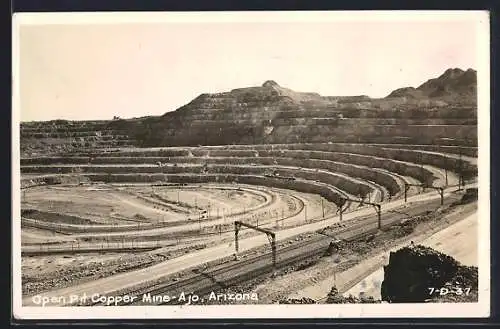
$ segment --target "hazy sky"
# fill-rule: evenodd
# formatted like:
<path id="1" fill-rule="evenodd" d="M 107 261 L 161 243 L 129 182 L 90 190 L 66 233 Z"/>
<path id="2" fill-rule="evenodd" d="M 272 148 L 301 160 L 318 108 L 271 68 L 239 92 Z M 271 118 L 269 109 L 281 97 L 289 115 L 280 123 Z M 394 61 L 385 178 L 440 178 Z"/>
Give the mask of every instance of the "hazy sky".
<path id="1" fill-rule="evenodd" d="M 394 89 L 405 86 L 416 86 L 452 67 L 477 69 L 477 19 L 465 18 L 452 20 L 411 18 L 388 21 L 372 20 L 367 16 L 351 20 L 339 19 L 300 22 L 244 20 L 240 22 L 190 22 L 112 23 L 86 24 L 73 22 L 69 24 L 21 24 L 19 29 L 20 103 L 22 121 L 57 119 L 110 119 L 115 115 L 126 118 L 150 115 L 160 115 L 184 105 L 201 93 L 228 91 L 235 88 L 260 85 L 270 78 L 282 86 L 298 91 L 317 92 L 325 96 L 365 94 L 374 97 L 384 97 Z"/>

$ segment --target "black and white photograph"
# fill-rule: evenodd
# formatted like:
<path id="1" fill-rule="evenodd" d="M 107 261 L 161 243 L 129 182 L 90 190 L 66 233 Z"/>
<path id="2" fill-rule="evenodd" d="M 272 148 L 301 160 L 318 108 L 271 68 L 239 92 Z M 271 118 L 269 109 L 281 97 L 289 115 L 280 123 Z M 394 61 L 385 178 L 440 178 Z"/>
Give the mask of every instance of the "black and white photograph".
<path id="1" fill-rule="evenodd" d="M 466 317 L 488 317 L 490 310 L 490 222 L 489 131 L 490 117 L 489 16 L 487 11 L 260 12 L 24 13 L 13 15 L 13 216 L 13 315 L 19 319 L 124 318 L 138 319 L 263 318 Z"/>

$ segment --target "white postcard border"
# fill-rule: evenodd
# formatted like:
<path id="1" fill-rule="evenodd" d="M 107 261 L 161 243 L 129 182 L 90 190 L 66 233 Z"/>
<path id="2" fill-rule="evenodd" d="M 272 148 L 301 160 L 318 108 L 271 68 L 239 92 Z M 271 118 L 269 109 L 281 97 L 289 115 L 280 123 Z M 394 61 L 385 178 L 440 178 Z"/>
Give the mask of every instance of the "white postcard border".
<path id="1" fill-rule="evenodd" d="M 357 12 L 246 12 L 134 13 L 29 13 L 15 14 L 13 18 L 13 59 L 12 160 L 12 234 L 13 252 L 12 257 L 13 309 L 14 317 L 18 319 L 204 319 L 266 318 L 270 319 L 283 318 L 390 318 L 477 317 L 488 317 L 490 313 L 490 134 L 490 77 L 489 16 L 487 11 L 407 11 L 389 12 L 385 11 Z M 22 307 L 21 282 L 21 235 L 20 212 L 20 133 L 19 28 L 21 24 L 88 24 L 151 23 L 169 22 L 173 23 L 212 22 L 271 22 L 340 21 L 366 20 L 368 15 L 372 20 L 399 21 L 411 19 L 420 20 L 440 20 L 471 19 L 478 22 L 478 36 L 477 55 L 481 65 L 477 68 L 478 86 L 478 143 L 481 149 L 478 156 L 478 178 L 479 194 L 478 221 L 479 296 L 479 303 L 461 304 L 375 304 L 273 305 L 181 306 L 69 307 Z"/>

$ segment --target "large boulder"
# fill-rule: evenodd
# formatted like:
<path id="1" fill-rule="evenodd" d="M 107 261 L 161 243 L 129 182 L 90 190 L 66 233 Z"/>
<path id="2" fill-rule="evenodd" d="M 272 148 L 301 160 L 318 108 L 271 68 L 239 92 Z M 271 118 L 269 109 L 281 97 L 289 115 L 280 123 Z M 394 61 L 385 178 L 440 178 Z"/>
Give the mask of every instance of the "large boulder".
<path id="1" fill-rule="evenodd" d="M 423 302 L 435 299 L 439 297 L 436 293 L 430 295 L 431 289 L 438 290 L 445 287 L 450 290 L 459 287 L 463 289 L 469 288 L 474 291 L 477 291 L 477 268 L 464 266 L 453 258 L 430 248 L 420 245 L 401 248 L 395 252 L 391 252 L 388 265 L 384 266 L 384 280 L 381 287 L 381 296 L 383 301 L 394 303 L 408 303 Z"/>

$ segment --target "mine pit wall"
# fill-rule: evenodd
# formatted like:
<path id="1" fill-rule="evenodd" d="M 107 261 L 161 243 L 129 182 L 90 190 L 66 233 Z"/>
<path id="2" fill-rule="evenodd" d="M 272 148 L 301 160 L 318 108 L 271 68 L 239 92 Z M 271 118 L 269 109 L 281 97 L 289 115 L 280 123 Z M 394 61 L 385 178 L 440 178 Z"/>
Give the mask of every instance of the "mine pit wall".
<path id="1" fill-rule="evenodd" d="M 117 127 L 116 129 L 110 126 L 112 121 L 91 122 L 87 121 L 80 122 L 76 121 L 64 121 L 59 121 L 21 123 L 20 135 L 21 143 L 21 154 L 25 155 L 52 154 L 62 152 L 69 152 L 88 147 L 94 149 L 114 147 L 135 146 L 137 142 L 133 136 L 130 136 L 130 130 L 125 127 Z"/>
<path id="2" fill-rule="evenodd" d="M 427 151 L 442 153 L 456 154 L 457 155 L 461 153 L 461 155 L 478 158 L 478 148 L 476 147 L 447 146 L 433 145 L 416 145 L 394 144 L 383 144 L 379 146 L 385 148 L 408 149 L 412 149 L 416 151 L 420 150 Z"/>
<path id="3" fill-rule="evenodd" d="M 295 150 L 293 145 L 289 146 L 291 150 L 274 151 L 266 150 L 257 150 L 259 157 L 255 157 L 256 151 L 244 150 L 190 150 L 195 157 L 190 159 L 188 151 L 179 152 L 161 151 L 139 152 L 124 152 L 102 156 L 100 155 L 92 160 L 92 164 L 107 163 L 119 163 L 124 161 L 127 155 L 129 163 L 153 163 L 159 161 L 163 163 L 200 163 L 199 157 L 211 156 L 202 160 L 208 163 L 249 164 L 248 159 L 240 162 L 240 159 L 245 159 L 255 158 L 252 162 L 273 165 L 262 157 L 276 157 L 276 162 L 281 157 L 289 157 L 300 159 L 317 159 L 380 168 L 395 172 L 401 175 L 414 177 L 421 181 L 432 181 L 433 177 L 432 173 L 418 164 L 422 163 L 432 165 L 436 167 L 456 171 L 460 162 L 466 170 L 476 169 L 469 162 L 442 155 L 417 152 L 411 150 L 383 149 L 376 147 L 368 147 L 353 149 L 347 146 L 340 149 L 324 143 L 321 147 L 324 151 Z M 55 158 L 37 158 L 20 160 L 22 165 L 39 164 L 57 164 L 88 163 L 89 157 L 74 157 L 68 158 L 59 157 Z M 182 154 L 181 162 L 174 158 L 178 155 Z M 406 162 L 412 162 L 416 164 L 396 162 L 391 159 Z M 222 157 L 221 160 L 213 160 L 213 156 Z M 146 157 L 148 162 L 144 161 L 141 157 Z M 300 146 L 305 149 L 309 146 Z M 121 161 L 119 157 L 125 157 Z"/>
<path id="4" fill-rule="evenodd" d="M 272 118 L 272 115 L 267 115 L 272 119 L 267 119 L 266 116 L 253 119 L 245 118 L 221 119 L 209 119 L 203 118 L 203 115 L 192 115 L 189 122 L 190 126 L 196 128 L 206 126 L 216 130 L 221 126 L 235 124 L 249 126 L 253 125 L 258 126 L 284 126 L 307 125 L 311 126 L 320 125 L 328 125 L 333 127 L 346 126 L 355 126 L 359 125 L 364 126 L 370 125 L 381 126 L 385 125 L 389 126 L 428 125 L 432 126 L 439 125 L 459 125 L 464 126 L 477 125 L 477 119 L 473 118 L 454 118 L 444 119 L 440 118 L 430 119 L 408 119 L 386 118 L 348 118 L 338 119 L 338 113 L 331 112 L 327 114 L 323 113 L 319 113 L 315 116 L 306 116 L 290 118 Z"/>
<path id="5" fill-rule="evenodd" d="M 100 140 L 96 137 L 91 140 L 79 137 L 79 138 L 40 139 L 34 138 L 25 138 L 21 140 L 21 156 L 26 156 L 54 154 L 67 154 L 76 151 L 80 151 L 85 148 L 92 148 L 93 150 L 100 149 L 122 147 L 130 147 L 135 145 L 135 141 L 127 140 Z"/>
<path id="6" fill-rule="evenodd" d="M 297 158 L 268 158 L 264 157 L 254 158 L 200 158 L 196 157 L 166 158 L 161 157 L 147 158 L 140 158 L 132 157 L 128 158 L 120 157 L 115 158 L 107 157 L 96 158 L 91 162 L 94 164 L 118 164 L 122 163 L 133 164 L 156 164 L 156 162 L 168 163 L 201 165 L 205 163 L 209 164 L 228 165 L 245 165 L 250 166 L 254 164 L 271 166 L 276 164 L 281 166 L 300 167 L 311 169 L 321 169 L 344 174 L 348 176 L 373 182 L 378 185 L 383 186 L 388 190 L 391 196 L 397 195 L 404 188 L 401 181 L 390 174 L 372 170 L 370 167 L 361 167 L 353 164 L 324 160 Z M 88 157 L 80 157 L 78 158 L 54 158 L 53 162 L 48 158 L 32 159 L 35 161 L 27 161 L 31 159 L 25 159 L 22 165 L 30 165 L 34 163 L 39 163 L 48 164 L 49 161 L 51 165 L 59 163 L 64 164 L 75 164 L 75 168 L 78 164 L 88 164 Z M 24 167 L 22 171 L 26 173 L 33 172 L 37 172 L 37 169 L 32 169 L 29 167 Z M 401 172 L 407 173 L 403 163 L 395 169 L 401 168 Z M 174 172 L 176 169 L 165 169 Z M 183 172 L 179 168 L 179 172 Z M 422 172 L 418 171 L 419 175 Z M 172 168 L 168 166 L 166 168 Z"/>
<path id="7" fill-rule="evenodd" d="M 292 137 L 282 133 L 290 133 L 288 132 L 299 134 L 306 139 L 328 138 L 344 138 L 348 136 L 356 137 L 381 136 L 396 136 L 419 137 L 427 139 L 434 139 L 451 136 L 474 136 L 477 132 L 477 125 L 411 125 L 407 124 L 389 125 L 381 125 L 354 123 L 345 124 L 340 120 L 334 124 L 330 123 L 322 124 L 317 123 L 311 125 L 305 120 L 294 119 L 298 124 L 273 125 L 272 122 L 267 126 L 275 128 L 272 133 L 264 138 L 279 139 L 286 139 Z M 212 131 L 212 134 L 217 133 L 220 127 L 225 126 L 217 122 L 209 123 L 200 121 L 194 127 L 190 121 L 190 128 L 195 129 L 200 129 Z M 256 126 L 252 121 L 247 124 L 239 124 L 233 121 L 233 125 L 244 127 L 248 129 L 258 129 L 257 131 L 266 126 Z M 320 135 L 312 134 L 313 131 L 317 131 Z"/>
<path id="8" fill-rule="evenodd" d="M 408 163 L 403 163 L 391 160 L 390 158 L 383 158 L 372 156 L 373 155 L 367 156 L 349 153 L 324 152 L 318 151 L 286 151 L 282 154 L 281 151 L 260 151 L 260 155 L 271 157 L 285 156 L 299 160 L 300 159 L 305 159 L 306 164 L 321 165 L 317 168 L 324 168 L 326 164 L 318 162 L 322 160 L 332 161 L 338 163 L 351 164 L 365 166 L 369 168 L 381 168 L 405 176 L 411 176 L 422 182 L 427 182 L 431 183 L 435 178 L 432 172 L 419 166 Z M 335 171 L 339 170 L 338 165 L 336 166 L 330 163 L 328 170 Z M 316 163 L 306 159 L 319 159 Z M 399 191 L 393 189 L 394 195 Z M 280 158 L 276 158 L 279 164 Z M 395 186 L 391 186 L 390 187 L 395 188 Z M 346 174 L 352 174 L 350 172 Z"/>
<path id="9" fill-rule="evenodd" d="M 440 168 L 446 169 L 453 172 L 458 172 L 461 170 L 468 178 L 472 178 L 473 176 L 477 176 L 477 166 L 476 166 L 465 160 L 460 160 L 455 158 L 443 157 L 442 155 L 425 153 L 415 152 L 408 150 L 392 150 L 384 149 L 388 152 L 383 155 L 386 156 L 391 156 L 395 158 L 399 157 L 403 159 L 412 159 L 411 162 L 418 163 L 420 162 Z"/>
<path id="10" fill-rule="evenodd" d="M 307 104 L 299 105 L 290 103 L 284 98 L 266 101 L 262 99 L 235 104 L 233 100 L 215 101 L 210 96 L 199 104 L 195 102 L 160 117 L 153 117 L 125 120 L 92 121 L 78 122 L 62 120 L 47 122 L 33 122 L 21 123 L 21 132 L 22 146 L 28 142 L 26 137 L 32 136 L 41 137 L 45 136 L 73 138 L 83 136 L 89 137 L 95 134 L 108 135 L 117 135 L 114 142 L 121 142 L 126 134 L 130 137 L 127 145 L 144 146 L 172 146 L 221 145 L 230 140 L 238 144 L 265 143 L 291 143 L 299 141 L 316 142 L 340 141 L 347 142 L 380 143 L 393 143 L 397 141 L 414 144 L 466 145 L 477 146 L 477 108 L 473 106 L 459 107 L 415 107 L 382 109 L 375 107 L 361 109 L 348 104 L 343 104 L 339 107 L 332 107 L 328 105 L 314 106 Z M 440 140 L 451 136 L 455 140 Z"/>
<path id="11" fill-rule="evenodd" d="M 55 175 L 31 179 L 26 178 L 21 181 L 21 184 L 28 188 L 35 180 L 38 185 L 69 184 L 92 181 L 95 182 L 118 183 L 154 183 L 167 180 L 170 183 L 184 183 L 188 184 L 199 183 L 237 183 L 287 189 L 291 189 L 299 192 L 317 194 L 336 204 L 342 204 L 341 199 L 344 195 L 333 189 L 325 185 L 302 181 L 288 181 L 258 176 L 229 174 L 223 175 L 194 175 L 150 174 L 82 174 L 75 177 L 68 175 Z"/>
<path id="12" fill-rule="evenodd" d="M 461 160 L 443 155 L 426 153 L 410 150 L 393 149 L 389 148 L 381 149 L 366 147 L 360 153 L 387 158 L 402 161 L 411 162 L 417 164 L 422 164 L 434 166 L 438 168 L 446 169 L 453 172 L 458 172 L 459 168 L 464 172 L 468 173 L 469 176 L 477 175 L 477 166 L 474 165 L 465 160 Z"/>
<path id="13" fill-rule="evenodd" d="M 440 120 L 447 124 L 453 124 L 459 120 L 474 120 L 477 116 L 477 109 L 473 107 L 453 108 L 417 108 L 404 110 L 392 109 L 383 110 L 377 109 L 363 109 L 350 107 L 338 108 L 332 108 L 328 106 L 318 107 L 305 105 L 306 108 L 300 108 L 297 104 L 279 105 L 270 103 L 248 102 L 238 106 L 231 104 L 202 104 L 198 107 L 185 108 L 185 112 L 182 117 L 187 124 L 199 120 L 224 122 L 237 122 L 243 120 L 257 123 L 263 120 L 270 120 L 277 123 L 293 124 L 295 119 L 303 120 L 313 118 L 334 118 L 341 122 L 346 121 L 346 124 L 353 124 L 366 122 L 373 125 L 373 121 L 387 120 L 390 124 L 435 124 L 435 120 Z M 180 118 L 181 114 L 177 112 L 172 112 L 165 115 L 171 120 Z M 342 119 L 338 116 L 342 114 Z M 262 111 L 264 106 L 266 110 Z"/>
<path id="14" fill-rule="evenodd" d="M 149 163 L 153 164 L 157 161 L 164 163 L 187 163 L 198 164 L 202 163 L 213 164 L 251 165 L 252 164 L 273 165 L 275 159 L 277 164 L 287 166 L 299 166 L 309 168 L 320 168 L 373 181 L 377 184 L 387 186 L 392 194 L 396 194 L 400 188 L 392 183 L 387 185 L 371 174 L 367 179 L 366 175 L 371 171 L 354 167 L 360 165 L 370 168 L 376 167 L 388 170 L 404 176 L 411 176 L 422 182 L 432 182 L 435 178 L 431 172 L 417 164 L 403 163 L 391 160 L 428 164 L 455 172 L 461 167 L 463 172 L 467 173 L 471 176 L 477 175 L 477 167 L 467 161 L 437 154 L 422 153 L 417 151 L 375 147 L 345 146 L 341 148 L 327 144 L 322 144 L 319 148 L 323 148 L 329 152 L 317 151 L 288 150 L 280 151 L 267 151 L 259 150 L 259 157 L 255 157 L 255 151 L 237 150 L 214 150 L 191 151 L 197 155 L 230 155 L 247 156 L 251 153 L 252 157 L 242 158 L 237 157 L 215 158 L 183 157 L 179 158 L 169 157 L 147 158 Z M 121 157 L 116 155 L 140 155 L 181 154 L 186 155 L 190 153 L 186 150 L 181 150 L 173 152 L 167 151 L 113 153 L 116 157 L 99 157 L 92 160 L 92 164 L 107 163 L 121 163 L 125 160 L 129 163 L 144 163 L 145 159 L 138 157 L 131 158 Z M 37 164 L 83 164 L 89 161 L 88 157 L 74 157 L 62 158 L 34 158 L 21 160 L 22 165 Z M 343 151 L 357 151 L 358 154 L 346 153 L 341 153 L 331 150 L 332 148 Z M 54 172 L 49 169 L 41 168 L 41 172 Z M 275 156 L 275 158 L 260 157 L 267 155 Z M 23 172 L 36 172 L 26 168 Z M 319 159 L 326 159 L 335 163 L 326 162 Z M 300 148 L 308 148 L 303 144 Z M 293 149 L 294 145 L 287 145 Z"/>
<path id="15" fill-rule="evenodd" d="M 191 150 L 191 152 L 194 156 L 201 157 L 255 157 L 257 153 L 256 151 L 252 150 L 230 150 L 216 149 L 214 150 L 204 149 L 198 148 L 200 149 L 195 149 Z"/>
<path id="16" fill-rule="evenodd" d="M 122 140 L 126 140 L 130 137 L 122 132 L 110 131 L 85 131 L 83 132 L 70 132 L 62 133 L 44 132 L 22 133 L 20 138 L 58 138 L 62 139 L 67 138 L 97 138 L 102 139 L 106 138 L 109 139 Z"/>
<path id="17" fill-rule="evenodd" d="M 371 170 L 370 167 L 362 167 L 352 164 L 339 162 L 335 162 L 328 160 L 307 159 L 295 158 L 276 158 L 277 164 L 283 166 L 297 166 L 310 169 L 320 169 L 332 172 L 338 172 L 347 175 L 347 176 L 373 182 L 378 185 L 383 186 L 388 190 L 391 196 L 397 195 L 402 189 L 401 183 L 393 176 L 388 174 L 377 171 Z"/>
<path id="18" fill-rule="evenodd" d="M 404 122 L 412 120 L 423 120 L 423 124 L 431 124 L 431 120 L 437 119 L 446 120 L 469 119 L 477 118 L 477 107 L 473 106 L 455 106 L 426 108 L 422 106 L 404 109 L 394 108 L 381 110 L 377 108 L 359 108 L 351 107 L 347 104 L 343 107 L 332 107 L 328 105 L 320 107 L 310 106 L 306 108 L 301 108 L 295 104 L 290 104 L 284 105 L 258 102 L 254 103 L 250 102 L 244 104 L 243 108 L 247 109 L 246 111 L 238 110 L 242 107 L 223 108 L 221 109 L 213 106 L 184 108 L 189 111 L 188 118 L 194 120 L 198 119 L 213 120 L 236 120 L 249 119 L 256 120 L 264 118 L 269 119 L 283 119 L 313 117 L 336 117 L 340 114 L 346 119 L 356 120 L 371 119 L 387 119 L 398 120 L 398 122 Z M 180 113 L 171 112 L 165 116 L 178 117 Z M 266 106 L 267 111 L 262 111 L 262 106 Z"/>
<path id="19" fill-rule="evenodd" d="M 201 175 L 189 174 L 182 175 L 160 174 L 84 174 L 83 176 L 92 181 L 100 181 L 108 183 L 155 183 L 160 181 L 164 182 L 166 180 L 170 183 L 200 184 L 209 183 L 234 183 L 263 186 L 274 188 L 289 189 L 305 193 L 317 194 L 338 205 L 343 204 L 341 199 L 344 195 L 325 185 L 319 184 L 309 181 L 290 181 L 265 177 L 248 175 L 222 174 L 218 175 L 206 174 Z"/>
<path id="20" fill-rule="evenodd" d="M 326 151 L 330 148 L 337 147 L 341 150 L 345 147 L 368 147 L 387 148 L 420 150 L 436 152 L 441 153 L 441 152 L 455 154 L 461 153 L 466 156 L 473 157 L 478 157 L 478 151 L 477 146 L 461 146 L 439 145 L 406 144 L 397 144 L 393 143 L 385 144 L 368 143 L 370 144 L 346 143 L 338 143 L 333 141 L 332 143 L 303 143 L 281 144 L 231 145 L 222 145 L 205 147 L 204 150 L 217 150 L 222 148 L 230 150 L 271 150 L 275 149 L 306 150 Z M 196 149 L 203 150 L 198 148 Z"/>
<path id="21" fill-rule="evenodd" d="M 64 184 L 75 184 L 86 183 L 90 182 L 89 178 L 79 175 L 58 175 L 52 174 L 54 175 L 46 175 L 42 177 L 22 178 L 21 181 L 21 189 L 24 189 L 37 186 L 53 185 Z"/>
<path id="22" fill-rule="evenodd" d="M 305 159 L 279 158 L 277 160 L 278 165 L 294 165 L 312 169 L 316 168 L 333 172 L 340 172 L 348 176 L 373 182 L 378 185 L 385 187 L 389 192 L 390 196 L 397 196 L 404 188 L 401 184 L 401 182 L 391 175 L 355 165 L 343 163 L 339 163 L 327 160 Z"/>
<path id="23" fill-rule="evenodd" d="M 238 144 L 261 144 L 296 143 L 300 141 L 310 143 L 321 143 L 331 141 L 349 143 L 384 143 L 433 144 L 449 145 L 451 142 L 441 139 L 453 136 L 453 143 L 468 146 L 477 146 L 477 137 L 469 137 L 477 135 L 477 126 L 392 126 L 386 125 L 377 126 L 333 127 L 329 125 L 323 125 L 259 126 L 239 125 L 235 124 L 229 127 L 220 125 L 216 128 L 211 129 L 205 126 L 197 128 L 186 128 L 182 130 L 178 128 L 164 131 L 163 135 L 158 135 L 145 140 L 139 145 L 146 146 L 185 146 L 208 145 L 221 145 L 230 140 Z"/>
<path id="24" fill-rule="evenodd" d="M 352 195 L 357 195 L 361 193 L 365 195 L 373 192 L 373 188 L 365 183 L 346 177 L 327 172 L 306 172 L 294 169 L 287 169 L 277 167 L 276 170 L 280 177 L 291 177 L 293 176 L 307 180 L 316 180 L 329 185 L 334 186 Z M 118 166 L 110 167 L 86 167 L 77 167 L 83 173 L 91 173 L 98 174 L 102 173 L 111 174 L 130 174 L 134 173 L 139 174 L 158 174 L 163 173 L 168 175 L 179 174 L 197 174 L 202 175 L 204 170 L 203 166 L 192 166 L 184 167 L 180 166 L 174 167 L 132 167 L 122 167 Z M 264 175 L 268 173 L 269 168 L 251 167 L 239 167 L 223 165 L 224 166 L 212 166 L 207 168 L 207 175 L 214 174 L 223 175 L 227 174 L 234 175 Z M 73 173 L 75 169 L 74 167 L 22 167 L 22 173 L 57 173 L 64 174 Z M 160 180 L 163 180 L 163 176 Z"/>
<path id="25" fill-rule="evenodd" d="M 433 154 L 418 152 L 418 149 L 411 150 L 414 145 L 407 145 L 408 150 L 398 149 L 390 147 L 386 147 L 358 144 L 319 143 L 319 144 L 304 143 L 296 144 L 247 145 L 232 145 L 222 146 L 229 149 L 194 148 L 190 149 L 163 149 L 143 151 L 125 151 L 114 153 L 92 153 L 91 156 L 100 157 L 115 157 L 122 156 L 145 157 L 175 157 L 191 155 L 201 157 L 207 156 L 248 157 L 254 157 L 257 150 L 262 157 L 261 151 L 270 151 L 275 150 L 273 154 L 280 154 L 278 150 L 311 151 L 320 151 L 336 153 L 351 153 L 353 157 L 358 154 L 390 159 L 407 162 L 412 162 L 418 164 L 422 163 L 453 171 L 458 167 L 459 160 L 445 155 Z M 477 148 L 467 148 L 449 147 L 456 155 L 461 151 L 463 155 L 470 156 L 477 155 Z M 463 168 L 474 169 L 467 160 L 462 160 Z M 336 161 L 335 159 L 329 158 L 331 160 Z M 439 146 L 438 149 L 433 151 L 439 151 Z"/>
<path id="26" fill-rule="evenodd" d="M 92 159 L 92 164 L 119 164 L 125 162 L 131 164 L 157 164 L 155 162 L 183 164 L 187 163 L 194 164 L 208 164 L 249 165 L 253 164 L 272 165 L 276 163 L 285 166 L 297 166 L 309 168 L 319 168 L 354 176 L 366 179 L 364 173 L 356 168 L 351 169 L 350 167 L 358 165 L 370 168 L 381 168 L 405 176 L 411 176 L 422 182 L 432 182 L 435 178 L 430 171 L 420 166 L 409 163 L 403 163 L 392 160 L 363 155 L 343 153 L 312 151 L 259 151 L 259 157 L 254 157 L 254 151 L 236 150 L 217 150 L 209 151 L 205 150 L 201 152 L 192 151 L 197 157 L 157 157 L 151 158 L 131 157 L 127 158 L 123 157 L 101 157 Z M 88 164 L 88 157 L 73 158 L 46 158 L 22 159 L 22 165 L 43 164 Z M 398 188 L 393 184 L 389 184 L 391 194 L 396 194 Z M 371 180 L 380 185 L 381 181 L 372 179 L 377 177 L 370 174 L 367 180 Z M 211 157 L 205 158 L 199 158 L 209 153 Z M 222 158 L 212 158 L 215 156 L 225 156 Z M 450 157 L 450 162 L 457 161 Z M 355 175 L 352 170 L 357 171 Z"/>
<path id="27" fill-rule="evenodd" d="M 75 156 L 112 157 L 122 156 L 127 157 L 131 156 L 138 157 L 173 157 L 190 156 L 190 152 L 195 156 L 214 156 L 217 154 L 224 156 L 223 151 L 235 153 L 225 153 L 229 156 L 254 156 L 255 151 L 266 150 L 286 150 L 322 151 L 362 154 L 366 154 L 366 149 L 371 149 L 369 155 L 373 155 L 377 156 L 377 154 L 372 154 L 373 150 L 380 150 L 388 148 L 403 149 L 410 149 L 416 152 L 423 150 L 456 154 L 462 153 L 463 155 L 471 157 L 477 157 L 478 151 L 477 147 L 457 146 L 426 145 L 416 144 L 388 144 L 372 145 L 376 143 L 365 144 L 353 143 L 339 143 L 332 139 L 329 143 L 308 143 L 274 144 L 222 145 L 199 147 L 171 148 L 159 148 L 155 149 L 113 152 L 83 152 L 71 153 Z"/>
<path id="28" fill-rule="evenodd" d="M 302 150 L 311 148 L 314 151 L 322 151 L 344 153 L 350 153 L 354 155 L 358 154 L 390 159 L 418 164 L 431 165 L 440 168 L 446 169 L 455 172 L 460 165 L 465 170 L 474 171 L 475 169 L 477 175 L 477 167 L 471 164 L 467 161 L 445 156 L 446 155 L 424 153 L 417 150 L 407 150 L 388 148 L 384 148 L 377 146 L 354 144 L 289 144 L 283 147 L 293 150 L 292 149 Z M 275 144 L 274 148 L 281 147 L 276 145 Z"/>

